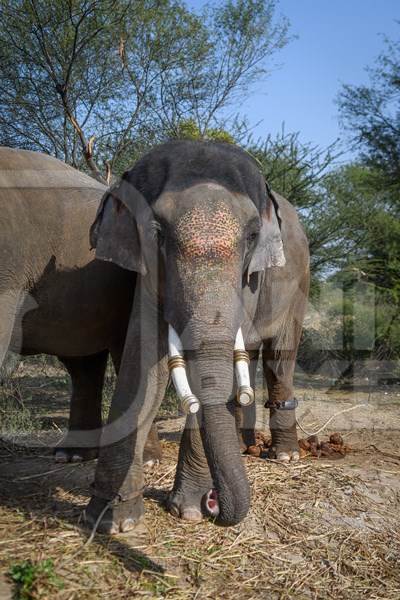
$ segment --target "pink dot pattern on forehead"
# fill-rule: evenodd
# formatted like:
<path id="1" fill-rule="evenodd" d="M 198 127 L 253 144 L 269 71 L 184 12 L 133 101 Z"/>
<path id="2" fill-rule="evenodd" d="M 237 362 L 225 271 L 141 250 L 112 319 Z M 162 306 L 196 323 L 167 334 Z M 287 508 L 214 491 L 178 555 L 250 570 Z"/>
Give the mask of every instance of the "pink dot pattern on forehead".
<path id="1" fill-rule="evenodd" d="M 179 219 L 176 229 L 178 246 L 182 257 L 191 260 L 201 259 L 228 260 L 236 254 L 240 228 L 239 222 L 225 203 L 218 201 L 211 206 L 197 206 L 189 210 Z"/>

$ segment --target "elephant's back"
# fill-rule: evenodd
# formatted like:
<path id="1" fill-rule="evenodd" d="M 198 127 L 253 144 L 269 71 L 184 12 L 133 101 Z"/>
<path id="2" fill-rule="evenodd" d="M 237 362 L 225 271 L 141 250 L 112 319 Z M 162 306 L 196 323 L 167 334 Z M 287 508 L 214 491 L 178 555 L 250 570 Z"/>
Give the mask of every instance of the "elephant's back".
<path id="1" fill-rule="evenodd" d="M 101 190 L 104 194 L 105 186 L 86 174 L 49 155 L 33 151 L 23 150 L 0 146 L 0 189 L 8 188 L 17 189 L 52 188 L 81 189 L 96 189 Z"/>
<path id="2" fill-rule="evenodd" d="M 36 250 L 47 243 L 54 250 L 61 247 L 63 243 L 71 241 L 72 231 L 78 237 L 87 232 L 95 216 L 101 198 L 107 188 L 96 180 L 53 157 L 42 153 L 5 147 L 0 146 L 0 231 L 3 237 L 0 245 L 4 246 L 6 234 L 12 236 L 14 243 L 20 243 L 27 250 L 32 242 Z"/>

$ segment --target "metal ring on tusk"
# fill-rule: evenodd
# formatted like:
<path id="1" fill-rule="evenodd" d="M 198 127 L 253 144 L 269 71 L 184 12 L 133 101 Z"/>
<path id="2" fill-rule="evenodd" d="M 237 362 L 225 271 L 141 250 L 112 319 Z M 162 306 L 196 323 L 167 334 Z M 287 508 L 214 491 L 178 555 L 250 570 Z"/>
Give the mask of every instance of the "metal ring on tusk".
<path id="1" fill-rule="evenodd" d="M 245 350 L 239 349 L 235 349 L 234 352 L 234 363 L 236 363 L 240 361 L 245 361 L 248 365 L 250 362 L 249 353 Z"/>
<path id="2" fill-rule="evenodd" d="M 168 367 L 171 372 L 174 368 L 176 368 L 180 367 L 185 369 L 186 367 L 186 363 L 183 357 L 178 355 L 177 355 L 170 357 L 168 361 Z"/>
<path id="3" fill-rule="evenodd" d="M 192 413 L 190 414 L 194 414 L 197 413 L 200 407 L 200 404 L 198 399 L 192 394 L 191 395 L 187 395 L 182 398 L 181 401 L 181 406 L 183 411 L 187 414 Z"/>
<path id="4" fill-rule="evenodd" d="M 240 405 L 244 406 L 248 406 L 254 402 L 254 392 L 252 388 L 247 386 L 240 386 L 237 393 L 237 400 Z"/>

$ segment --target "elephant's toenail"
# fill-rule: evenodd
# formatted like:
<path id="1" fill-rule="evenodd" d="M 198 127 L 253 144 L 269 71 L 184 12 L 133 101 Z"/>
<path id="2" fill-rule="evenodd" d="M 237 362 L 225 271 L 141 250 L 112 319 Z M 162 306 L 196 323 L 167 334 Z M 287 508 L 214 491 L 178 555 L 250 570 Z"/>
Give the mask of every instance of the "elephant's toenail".
<path id="1" fill-rule="evenodd" d="M 137 524 L 136 520 L 129 518 L 123 521 L 120 526 L 120 531 L 123 532 L 127 532 L 135 528 L 136 524 Z"/>
<path id="2" fill-rule="evenodd" d="M 111 535 L 115 535 L 119 533 L 121 529 L 120 530 L 120 526 L 113 521 L 114 522 L 105 521 L 107 522 L 102 523 L 98 530 L 101 533 L 107 533 Z"/>
<path id="3" fill-rule="evenodd" d="M 143 467 L 147 469 L 151 469 L 154 467 L 158 466 L 160 461 L 156 459 L 151 459 L 143 463 Z"/>
<path id="4" fill-rule="evenodd" d="M 71 462 L 78 463 L 76 462 L 81 462 L 83 461 L 83 457 L 81 455 L 75 454 L 74 454 L 71 459 Z"/>
<path id="5" fill-rule="evenodd" d="M 300 457 L 299 452 L 295 451 L 293 452 L 292 453 L 292 462 L 296 462 L 300 460 Z"/>
<path id="6" fill-rule="evenodd" d="M 55 454 L 55 462 L 60 463 L 64 463 L 68 462 L 68 458 L 67 454 L 63 451 L 57 451 Z"/>
<path id="7" fill-rule="evenodd" d="M 283 462 L 290 462 L 290 457 L 288 453 L 284 452 L 279 452 L 277 455 L 277 460 Z"/>
<path id="8" fill-rule="evenodd" d="M 193 522 L 198 522 L 202 520 L 202 515 L 200 511 L 198 509 L 194 508 L 184 508 L 181 515 L 182 519 Z"/>
<path id="9" fill-rule="evenodd" d="M 178 517 L 180 516 L 180 512 L 178 507 L 174 504 L 170 504 L 169 506 L 169 510 L 172 515 L 176 517 Z"/>

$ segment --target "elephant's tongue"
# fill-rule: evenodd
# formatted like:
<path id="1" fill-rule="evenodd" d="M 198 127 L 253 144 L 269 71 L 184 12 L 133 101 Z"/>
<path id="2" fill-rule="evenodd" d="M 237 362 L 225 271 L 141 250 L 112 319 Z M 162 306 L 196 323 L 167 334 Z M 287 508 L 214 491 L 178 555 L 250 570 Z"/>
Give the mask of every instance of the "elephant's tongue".
<path id="1" fill-rule="evenodd" d="M 212 517 L 217 517 L 219 514 L 219 507 L 217 491 L 214 489 L 210 489 L 205 495 L 203 499 L 207 514 Z"/>

